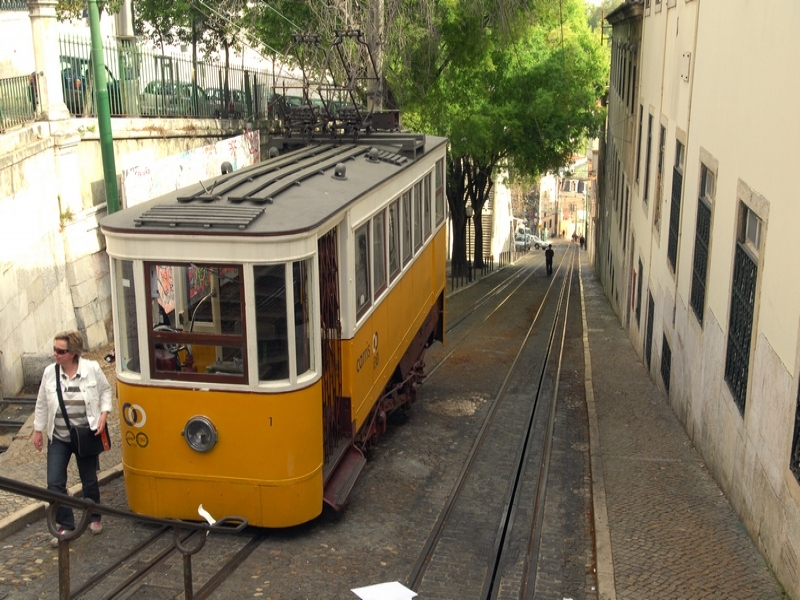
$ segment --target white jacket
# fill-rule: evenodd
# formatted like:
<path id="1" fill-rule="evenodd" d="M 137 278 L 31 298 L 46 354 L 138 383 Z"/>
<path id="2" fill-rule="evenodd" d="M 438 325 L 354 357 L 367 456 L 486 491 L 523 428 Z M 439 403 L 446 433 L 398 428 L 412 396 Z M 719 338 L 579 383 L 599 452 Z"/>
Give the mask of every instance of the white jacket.
<path id="1" fill-rule="evenodd" d="M 112 412 L 112 390 L 99 364 L 95 361 L 79 358 L 78 372 L 82 375 L 78 380 L 85 404 L 88 421 L 91 428 L 96 429 L 101 412 Z M 45 367 L 35 407 L 34 429 L 47 435 L 48 440 L 52 440 L 55 423 L 55 417 L 59 404 L 56 388 L 55 363 Z"/>

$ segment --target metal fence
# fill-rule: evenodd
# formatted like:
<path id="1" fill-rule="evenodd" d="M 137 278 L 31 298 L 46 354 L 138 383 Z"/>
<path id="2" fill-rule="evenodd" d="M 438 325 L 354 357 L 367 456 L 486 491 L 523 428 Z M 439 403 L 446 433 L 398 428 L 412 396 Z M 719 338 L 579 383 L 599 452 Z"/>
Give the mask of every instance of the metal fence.
<path id="1" fill-rule="evenodd" d="M 9 128 L 35 121 L 40 112 L 38 99 L 39 77 L 35 74 L 8 78 L 0 79 L 0 133 L 5 133 Z"/>
<path id="2" fill-rule="evenodd" d="M 194 62 L 190 57 L 162 54 L 143 49 L 138 44 L 106 40 L 103 47 L 111 115 L 132 117 L 261 118 L 266 115 L 272 75 L 266 71 L 249 70 L 208 60 Z M 65 103 L 72 114 L 78 116 L 96 116 L 96 108 L 90 38 L 65 35 L 59 38 L 62 84 Z"/>
<path id="3" fill-rule="evenodd" d="M 0 11 L 28 11 L 27 0 L 0 0 Z"/>

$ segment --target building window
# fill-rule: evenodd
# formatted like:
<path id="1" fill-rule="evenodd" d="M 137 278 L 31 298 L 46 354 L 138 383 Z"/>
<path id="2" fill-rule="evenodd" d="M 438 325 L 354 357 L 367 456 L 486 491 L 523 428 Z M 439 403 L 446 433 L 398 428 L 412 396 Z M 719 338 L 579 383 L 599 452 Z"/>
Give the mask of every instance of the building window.
<path id="1" fill-rule="evenodd" d="M 790 461 L 790 469 L 799 483 L 800 483 L 800 387 L 799 385 L 796 407 L 793 438 Z"/>
<path id="2" fill-rule="evenodd" d="M 684 145 L 679 141 L 677 141 L 672 186 L 667 256 L 672 269 L 675 270 L 676 266 L 681 202 L 683 169 L 684 157 Z"/>
<path id="3" fill-rule="evenodd" d="M 643 269 L 643 265 L 641 259 L 639 259 L 638 264 L 639 280 L 639 284 L 636 303 L 635 312 L 636 320 L 638 325 L 640 325 L 642 291 Z"/>
<path id="4" fill-rule="evenodd" d="M 760 242 L 761 220 L 746 205 L 740 204 L 740 213 L 739 234 L 735 252 L 725 370 L 725 379 L 740 413 L 744 414 L 746 399 L 757 278 L 758 272 L 758 250 Z"/>
<path id="5" fill-rule="evenodd" d="M 651 113 L 648 118 L 647 145 L 646 152 L 645 175 L 643 195 L 644 204 L 647 204 L 649 197 L 649 182 L 651 158 L 652 140 L 652 134 L 653 116 Z"/>
<path id="6" fill-rule="evenodd" d="M 652 354 L 653 325 L 654 317 L 654 300 L 651 293 L 648 290 L 648 306 L 647 325 L 645 343 L 645 354 L 649 374 L 651 368 Z"/>
<path id="7" fill-rule="evenodd" d="M 666 127 L 661 124 L 659 138 L 659 151 L 657 163 L 657 174 L 654 209 L 654 225 L 657 230 L 660 229 L 661 205 L 663 190 L 663 170 L 665 151 Z"/>
<path id="8" fill-rule="evenodd" d="M 703 321 L 709 250 L 711 219 L 711 210 L 714 194 L 714 175 L 705 165 L 701 163 L 701 176 L 700 191 L 698 203 L 694 254 L 691 295 L 690 300 L 691 306 L 701 326 Z"/>
<path id="9" fill-rule="evenodd" d="M 669 392 L 670 386 L 671 364 L 671 350 L 669 344 L 665 335 L 664 334 L 662 342 L 662 350 L 661 373 L 662 380 L 665 386 L 666 391 Z"/>
<path id="10" fill-rule="evenodd" d="M 638 185 L 640 178 L 640 173 L 641 151 L 642 140 L 643 124 L 643 107 L 644 106 L 640 105 L 639 120 L 639 137 L 637 146 L 636 165 L 636 182 Z"/>

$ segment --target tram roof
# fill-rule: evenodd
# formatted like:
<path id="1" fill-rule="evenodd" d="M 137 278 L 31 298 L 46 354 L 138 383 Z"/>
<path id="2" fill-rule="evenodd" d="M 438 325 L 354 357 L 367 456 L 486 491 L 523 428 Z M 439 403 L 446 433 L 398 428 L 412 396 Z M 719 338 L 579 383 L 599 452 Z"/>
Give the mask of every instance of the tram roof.
<path id="1" fill-rule="evenodd" d="M 446 142 L 446 138 L 408 134 L 385 134 L 350 143 L 323 142 L 287 152 L 248 167 L 180 189 L 155 199 L 109 215 L 102 219 L 101 226 L 105 232 L 130 232 L 174 234 L 239 235 L 285 235 L 313 229 L 360 197 L 385 181 L 395 176 Z M 337 165 L 345 165 L 344 177 L 337 176 Z"/>

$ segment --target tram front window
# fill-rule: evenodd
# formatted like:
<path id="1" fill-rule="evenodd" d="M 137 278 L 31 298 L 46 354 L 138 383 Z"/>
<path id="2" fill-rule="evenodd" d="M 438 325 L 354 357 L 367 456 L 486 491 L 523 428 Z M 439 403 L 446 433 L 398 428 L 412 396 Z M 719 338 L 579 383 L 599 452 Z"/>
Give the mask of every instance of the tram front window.
<path id="1" fill-rule="evenodd" d="M 289 379 L 289 347 L 287 307 L 286 270 L 285 264 L 257 265 L 253 267 L 259 377 L 259 381 L 273 381 Z"/>
<path id="2" fill-rule="evenodd" d="M 140 374 L 140 355 L 137 335 L 136 294 L 134 279 L 133 261 L 128 260 L 114 259 L 113 263 L 114 275 L 118 329 L 117 360 L 123 371 Z"/>
<path id="3" fill-rule="evenodd" d="M 148 308 L 151 367 L 151 376 L 160 379 L 169 379 L 242 383 L 247 381 L 246 341 L 244 324 L 242 266 L 230 265 L 183 263 L 147 263 L 147 291 L 151 299 Z"/>

